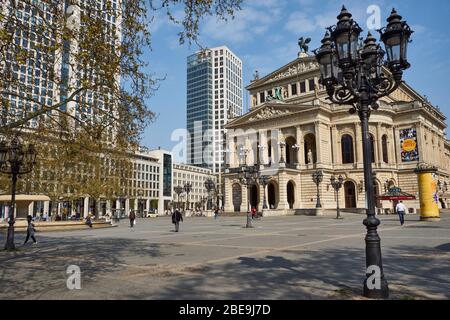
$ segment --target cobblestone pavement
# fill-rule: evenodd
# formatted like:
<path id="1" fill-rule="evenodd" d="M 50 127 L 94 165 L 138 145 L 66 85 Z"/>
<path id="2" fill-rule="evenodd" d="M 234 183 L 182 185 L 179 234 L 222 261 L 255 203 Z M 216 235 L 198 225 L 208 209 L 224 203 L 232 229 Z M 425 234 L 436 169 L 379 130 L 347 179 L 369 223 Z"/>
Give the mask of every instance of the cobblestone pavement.
<path id="1" fill-rule="evenodd" d="M 346 214 L 344 220 L 336 220 L 331 217 L 310 217 L 302 216 L 265 218 L 255 221 L 253 230 L 244 228 L 246 217 L 222 217 L 217 220 L 210 218 L 186 218 L 179 233 L 174 233 L 170 218 L 139 219 L 134 229 L 130 229 L 128 221 L 122 221 L 118 228 L 36 234 L 39 244 L 20 246 L 17 252 L 0 251 L 0 299 L 266 299 L 359 299 L 365 274 L 364 227 L 361 222 L 365 216 Z M 385 272 L 393 299 L 450 299 L 450 214 L 444 214 L 440 222 L 421 223 L 417 215 L 406 216 L 406 226 L 401 227 L 396 216 L 380 216 L 382 223 L 380 230 Z M 71 265 L 78 265 L 81 271 L 81 290 L 67 290 L 67 267 Z M 23 243 L 24 234 L 17 233 L 15 242 Z M 0 236 L 0 244 L 4 244 L 5 236 L 4 232 Z"/>

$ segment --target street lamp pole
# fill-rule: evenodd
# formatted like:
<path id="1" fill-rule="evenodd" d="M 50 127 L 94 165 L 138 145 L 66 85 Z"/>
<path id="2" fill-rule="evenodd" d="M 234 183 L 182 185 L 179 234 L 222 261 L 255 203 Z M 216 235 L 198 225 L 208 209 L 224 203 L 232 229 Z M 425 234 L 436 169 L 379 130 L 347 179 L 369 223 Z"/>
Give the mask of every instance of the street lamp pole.
<path id="1" fill-rule="evenodd" d="M 211 192 L 215 189 L 215 185 L 214 181 L 210 178 L 208 178 L 204 183 L 204 185 L 207 191 L 208 195 L 208 200 L 207 209 L 207 211 L 209 206 L 209 209 L 212 209 L 212 201 Z"/>
<path id="2" fill-rule="evenodd" d="M 188 182 L 184 186 L 184 190 L 186 193 L 186 209 L 189 209 L 189 193 L 191 192 L 192 188 L 192 184 Z"/>
<path id="3" fill-rule="evenodd" d="M 341 188 L 343 184 L 344 178 L 340 174 L 338 179 L 333 175 L 330 179 L 331 184 L 335 191 L 336 200 L 337 208 L 337 214 L 336 219 L 344 219 L 340 216 L 339 197 L 339 191 Z"/>
<path id="4" fill-rule="evenodd" d="M 260 172 L 258 166 L 247 166 L 245 165 L 241 167 L 241 171 L 239 174 L 239 179 L 241 183 L 242 184 L 246 186 L 247 192 L 247 219 L 246 228 L 253 228 L 251 220 L 251 210 L 250 187 L 253 185 L 258 183 L 261 179 Z"/>
<path id="5" fill-rule="evenodd" d="M 177 195 L 177 209 L 179 209 L 180 205 L 180 195 L 183 191 L 183 187 L 179 186 L 175 186 L 177 187 L 174 187 L 174 190 Z"/>
<path id="6" fill-rule="evenodd" d="M 15 211 L 15 204 L 17 180 L 19 175 L 31 172 L 34 165 L 35 165 L 36 153 L 33 145 L 31 143 L 26 149 L 16 135 L 12 140 L 8 147 L 4 141 L 0 141 L 0 171 L 12 176 L 11 181 L 11 199 L 8 225 L 7 240 L 5 246 L 5 250 L 15 250 L 14 237 Z"/>
<path id="7" fill-rule="evenodd" d="M 268 209 L 266 198 L 266 187 L 270 178 L 269 176 L 262 176 L 260 180 L 263 186 L 263 209 Z"/>
<path id="8" fill-rule="evenodd" d="M 317 199 L 316 204 L 316 208 L 322 208 L 321 202 L 320 199 L 320 195 L 319 186 L 320 184 L 323 180 L 323 175 L 322 171 L 318 170 L 312 174 L 312 178 L 316 185 L 317 189 L 317 196 L 316 194 Z"/>
<path id="9" fill-rule="evenodd" d="M 379 106 L 377 100 L 394 92 L 402 82 L 403 71 L 410 67 L 407 58 L 407 47 L 413 32 L 408 25 L 397 12 L 393 9 L 387 21 L 387 27 L 380 29 L 381 39 L 385 46 L 386 52 L 381 49 L 375 38 L 369 32 L 362 47 L 359 42 L 362 30 L 344 6 L 338 17 L 337 25 L 328 28 L 320 48 L 314 51 L 320 67 L 321 75 L 320 83 L 325 87 L 331 102 L 341 105 L 351 105 L 350 114 L 358 113 L 361 122 L 364 166 L 364 175 L 367 205 L 367 218 L 363 221 L 367 229 L 366 242 L 366 277 L 363 290 L 365 296 L 371 298 L 388 298 L 389 294 L 388 285 L 383 273 L 380 238 L 377 231 L 380 222 L 375 215 L 375 196 L 374 192 L 369 130 L 369 118 L 372 111 L 378 110 Z M 373 281 L 373 267 L 380 273 L 380 286 L 371 284 L 369 289 L 368 282 Z M 384 61 L 385 52 L 388 60 Z"/>

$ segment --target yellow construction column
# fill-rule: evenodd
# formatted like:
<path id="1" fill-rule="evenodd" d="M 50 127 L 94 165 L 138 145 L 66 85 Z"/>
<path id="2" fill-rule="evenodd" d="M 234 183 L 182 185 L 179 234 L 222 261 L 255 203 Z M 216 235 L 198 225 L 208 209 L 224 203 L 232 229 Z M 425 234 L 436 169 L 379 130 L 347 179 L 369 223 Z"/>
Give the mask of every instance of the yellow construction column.
<path id="1" fill-rule="evenodd" d="M 415 171 L 418 176 L 419 195 L 420 205 L 420 213 L 422 221 L 440 221 L 440 211 L 438 205 L 438 197 L 437 182 L 434 176 L 437 171 L 436 167 L 424 164 L 419 164 Z"/>

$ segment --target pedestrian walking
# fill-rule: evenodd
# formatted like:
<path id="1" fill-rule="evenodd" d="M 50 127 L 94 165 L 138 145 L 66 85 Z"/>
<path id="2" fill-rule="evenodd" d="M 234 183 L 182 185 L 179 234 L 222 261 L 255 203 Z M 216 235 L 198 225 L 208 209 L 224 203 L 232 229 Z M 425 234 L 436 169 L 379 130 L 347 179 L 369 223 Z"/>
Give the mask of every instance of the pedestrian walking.
<path id="1" fill-rule="evenodd" d="M 136 215 L 134 211 L 131 211 L 129 215 L 130 223 L 130 228 L 133 228 L 135 224 Z"/>
<path id="2" fill-rule="evenodd" d="M 86 218 L 86 223 L 85 221 L 86 225 L 88 225 L 91 229 L 93 224 L 92 221 L 91 216 L 89 213 L 88 216 Z"/>
<path id="3" fill-rule="evenodd" d="M 255 207 L 252 207 L 251 211 L 252 217 L 252 219 L 255 219 L 257 216 L 257 211 Z"/>
<path id="4" fill-rule="evenodd" d="M 32 222 L 32 216 L 28 215 L 27 218 L 28 225 L 27 228 L 27 235 L 24 244 L 25 245 L 28 241 L 31 236 L 31 240 L 32 239 L 34 244 L 37 244 L 37 242 L 34 235 L 35 233 L 35 227 L 33 223 Z"/>
<path id="5" fill-rule="evenodd" d="M 399 217 L 401 225 L 403 226 L 404 224 L 404 216 L 406 211 L 406 207 L 401 200 L 397 205 L 396 207 L 396 211 Z"/>
<path id="6" fill-rule="evenodd" d="M 177 208 L 172 215 L 172 223 L 175 224 L 175 232 L 178 232 L 179 230 L 179 225 L 180 221 L 183 221 L 183 218 L 181 213 Z"/>
<path id="7" fill-rule="evenodd" d="M 217 206 L 214 211 L 214 219 L 216 220 L 219 214 L 219 209 Z"/>

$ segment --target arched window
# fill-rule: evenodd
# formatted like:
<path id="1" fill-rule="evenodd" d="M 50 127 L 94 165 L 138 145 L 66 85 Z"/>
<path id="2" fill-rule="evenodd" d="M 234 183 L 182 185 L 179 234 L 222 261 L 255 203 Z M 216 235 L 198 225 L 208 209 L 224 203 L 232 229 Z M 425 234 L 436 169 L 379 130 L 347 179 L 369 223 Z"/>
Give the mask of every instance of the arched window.
<path id="1" fill-rule="evenodd" d="M 369 140 L 371 156 L 372 163 L 375 163 L 375 159 L 374 144 L 374 136 L 371 134 L 369 134 L 369 138 L 370 138 Z"/>
<path id="2" fill-rule="evenodd" d="M 383 161 L 384 163 L 388 163 L 389 158 L 388 157 L 388 150 L 387 139 L 387 135 L 383 135 L 382 138 L 382 151 Z"/>
<path id="3" fill-rule="evenodd" d="M 343 135 L 341 139 L 342 157 L 342 163 L 345 164 L 350 164 L 354 163 L 354 157 L 353 138 L 349 135 Z"/>

